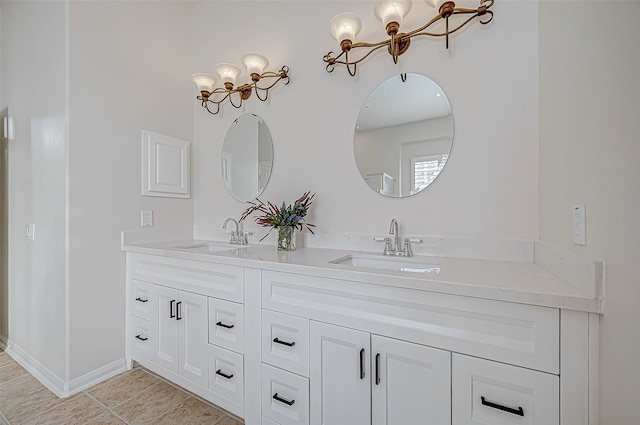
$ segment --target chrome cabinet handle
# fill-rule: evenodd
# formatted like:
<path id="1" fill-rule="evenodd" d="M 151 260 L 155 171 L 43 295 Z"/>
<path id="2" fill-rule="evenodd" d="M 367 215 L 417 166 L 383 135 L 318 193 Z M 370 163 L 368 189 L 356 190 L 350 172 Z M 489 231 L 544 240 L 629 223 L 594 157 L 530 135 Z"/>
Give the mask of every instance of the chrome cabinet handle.
<path id="1" fill-rule="evenodd" d="M 524 412 L 522 407 L 520 406 L 519 405 L 517 409 L 509 407 L 499 404 L 486 400 L 484 396 L 481 396 L 481 401 L 482 405 L 503 411 L 520 416 L 524 416 Z"/>

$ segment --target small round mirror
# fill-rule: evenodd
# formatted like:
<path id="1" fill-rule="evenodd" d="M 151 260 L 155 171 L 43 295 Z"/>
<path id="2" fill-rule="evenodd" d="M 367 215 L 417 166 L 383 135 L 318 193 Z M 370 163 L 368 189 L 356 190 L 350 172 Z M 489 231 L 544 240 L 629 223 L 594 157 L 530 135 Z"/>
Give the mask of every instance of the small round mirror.
<path id="1" fill-rule="evenodd" d="M 439 174 L 447 161 L 452 146 L 454 125 L 452 110 L 444 91 L 433 81 L 424 75 L 408 73 L 391 77 L 378 86 L 369 96 L 362 107 L 357 120 L 354 135 L 354 153 L 359 172 L 370 187 L 382 195 L 392 197 L 407 197 L 420 192 L 432 183 Z"/>
<path id="2" fill-rule="evenodd" d="M 273 159 L 273 148 L 271 136 L 268 127 L 261 118 L 253 114 L 244 114 L 237 118 L 230 126 L 224 140 L 221 157 L 221 168 L 223 180 L 228 191 L 238 201 L 247 201 L 252 200 L 259 196 L 266 186 L 271 174 Z"/>

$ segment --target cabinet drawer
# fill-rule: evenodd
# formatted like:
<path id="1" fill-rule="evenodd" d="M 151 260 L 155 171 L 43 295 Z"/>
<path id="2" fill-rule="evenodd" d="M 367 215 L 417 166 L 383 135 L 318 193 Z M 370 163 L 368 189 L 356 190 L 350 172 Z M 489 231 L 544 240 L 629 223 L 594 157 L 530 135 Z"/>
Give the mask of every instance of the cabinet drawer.
<path id="1" fill-rule="evenodd" d="M 208 383 L 209 389 L 232 403 L 235 407 L 222 405 L 220 406 L 232 411 L 243 410 L 244 390 L 244 369 L 243 356 L 239 354 L 213 345 L 208 345 L 208 364 L 209 376 Z"/>
<path id="2" fill-rule="evenodd" d="M 132 315 L 148 321 L 153 321 L 157 316 L 157 303 L 154 298 L 156 293 L 153 290 L 153 285 L 146 282 L 136 280 L 132 280 L 131 283 L 130 303 Z"/>
<path id="3" fill-rule="evenodd" d="M 392 287 L 342 280 L 271 271 L 262 271 L 262 306 L 267 309 L 287 313 L 421 344 L 557 374 L 559 373 L 559 309 L 474 298 L 412 289 Z"/>
<path id="4" fill-rule="evenodd" d="M 128 332 L 127 332 L 130 350 L 134 358 L 139 355 L 148 359 L 154 359 L 158 350 L 158 331 L 156 323 L 131 316 L 128 321 Z"/>
<path id="5" fill-rule="evenodd" d="M 302 377 L 262 363 L 262 415 L 267 418 L 281 425 L 305 425 L 309 423 L 309 383 L 308 379 Z"/>
<path id="6" fill-rule="evenodd" d="M 452 422 L 461 425 L 509 425 L 513 424 L 542 425 L 559 425 L 559 376 L 476 358 L 454 354 L 452 361 Z"/>
<path id="7" fill-rule="evenodd" d="M 262 312 L 262 361 L 289 371 L 308 377 L 309 375 L 309 320 L 295 316 L 264 310 Z"/>
<path id="8" fill-rule="evenodd" d="M 244 296 L 244 267 L 167 257 L 143 254 L 135 254 L 130 257 L 131 261 L 128 265 L 128 273 L 132 278 L 147 282 L 168 286 L 178 289 L 237 302 L 243 302 Z"/>
<path id="9" fill-rule="evenodd" d="M 209 308 L 209 324 L 208 328 L 209 336 L 209 343 L 220 346 L 239 353 L 244 353 L 244 336 L 245 332 L 244 323 L 244 305 L 237 303 L 214 298 L 209 298 L 208 302 Z"/>
<path id="10" fill-rule="evenodd" d="M 264 425 L 281 425 L 263 416 L 261 419 L 261 424 Z"/>

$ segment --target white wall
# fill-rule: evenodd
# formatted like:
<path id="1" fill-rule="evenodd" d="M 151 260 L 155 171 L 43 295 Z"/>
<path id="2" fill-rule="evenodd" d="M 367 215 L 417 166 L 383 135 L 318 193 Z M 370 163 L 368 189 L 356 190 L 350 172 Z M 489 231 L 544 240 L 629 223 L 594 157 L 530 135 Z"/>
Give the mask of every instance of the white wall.
<path id="1" fill-rule="evenodd" d="M 640 340 L 637 329 L 640 318 L 640 278 L 638 272 L 638 256 L 640 252 L 640 222 L 637 215 L 640 210 L 640 168 L 637 163 L 640 156 L 640 121 L 637 116 L 640 109 L 640 50 L 637 45 L 640 38 L 640 1 L 553 1 L 540 4 L 540 240 L 592 257 L 604 259 L 606 266 L 605 312 L 601 319 L 600 363 L 601 424 L 629 425 L 638 423 L 637 409 L 640 402 Z M 580 203 L 586 203 L 587 230 L 585 247 L 573 246 L 571 241 L 570 207 Z"/>
<path id="2" fill-rule="evenodd" d="M 220 116 L 211 116 L 194 101 L 195 179 L 196 183 L 195 216 L 196 236 L 206 237 L 215 234 L 227 216 L 238 217 L 247 206 L 232 199 L 221 181 L 219 159 L 224 136 L 231 122 L 242 112 L 252 112 L 262 117 L 270 128 L 274 144 L 274 163 L 272 177 L 261 199 L 277 202 L 292 202 L 306 190 L 317 192 L 310 219 L 320 233 L 357 233 L 369 235 L 386 233 L 391 218 L 397 217 L 403 233 L 472 238 L 511 239 L 538 239 L 538 190 L 537 143 L 538 137 L 537 72 L 538 39 L 537 2 L 500 2 L 496 4 L 496 17 L 489 26 L 473 25 L 451 39 L 451 49 L 445 50 L 444 40 L 416 39 L 396 66 L 387 53 L 379 52 L 362 64 L 357 77 L 351 78 L 343 68 L 327 74 L 322 55 L 339 47 L 328 31 L 328 22 L 337 13 L 350 10 L 357 12 L 363 20 L 362 39 L 374 41 L 387 37 L 374 15 L 372 1 L 333 2 L 308 1 L 208 1 L 199 3 L 194 12 L 194 72 L 214 73 L 217 62 L 231 62 L 241 65 L 240 56 L 249 51 L 260 52 L 268 57 L 274 70 L 285 64 L 290 66 L 291 84 L 273 89 L 269 102 L 263 103 L 251 98 L 240 111 L 225 105 Z M 407 199 L 384 198 L 371 190 L 359 175 L 353 154 L 353 130 L 359 110 L 371 91 L 387 78 L 401 72 L 417 72 L 431 77 L 447 94 L 454 112 L 455 134 L 451 156 L 442 174 L 426 191 Z M 415 17 L 434 12 L 423 2 L 415 2 L 405 28 L 418 27 Z M 257 239 L 267 232 L 249 221 Z"/>
<path id="3" fill-rule="evenodd" d="M 66 58 L 65 39 L 66 9 L 64 2 L 36 2 L 4 1 L 2 5 L 2 110 L 8 106 L 14 119 L 15 138 L 9 145 L 9 282 L 9 337 L 14 345 L 61 379 L 65 376 L 66 333 L 65 329 L 66 299 L 65 238 L 67 142 L 66 125 Z M 26 223 L 36 223 L 36 241 L 26 241 L 24 231 Z"/>
<path id="4" fill-rule="evenodd" d="M 120 231 L 140 228 L 140 209 L 154 210 L 155 228 L 193 227 L 193 199 L 145 197 L 140 196 L 141 130 L 145 129 L 185 140 L 192 140 L 192 106 L 190 73 L 192 60 L 192 6 L 189 2 L 172 1 L 150 2 L 72 1 L 70 12 L 70 157 L 69 161 L 70 209 L 71 378 L 75 378 L 121 357 L 124 352 L 124 255 L 120 250 Z"/>
<path id="5" fill-rule="evenodd" d="M 10 316 L 9 341 L 34 364 L 40 364 L 63 393 L 66 385 L 106 365 L 123 364 L 125 303 L 124 256 L 120 249 L 120 231 L 140 228 L 140 209 L 153 209 L 156 228 L 193 227 L 193 199 L 145 198 L 141 197 L 141 129 L 145 129 L 187 140 L 192 138 L 192 102 L 189 76 L 192 64 L 192 4 L 188 2 L 38 1 L 3 1 L 2 6 L 2 67 L 3 108 L 8 105 L 16 123 L 16 139 L 10 143 Z M 36 223 L 36 240 L 28 243 L 23 236 L 25 223 Z"/>

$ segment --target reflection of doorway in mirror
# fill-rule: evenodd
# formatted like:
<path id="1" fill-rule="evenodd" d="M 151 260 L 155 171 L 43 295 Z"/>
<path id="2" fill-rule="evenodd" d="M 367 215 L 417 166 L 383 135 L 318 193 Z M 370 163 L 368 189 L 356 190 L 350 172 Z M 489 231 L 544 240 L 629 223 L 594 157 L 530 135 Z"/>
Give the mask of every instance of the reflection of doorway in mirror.
<path id="1" fill-rule="evenodd" d="M 221 156 L 221 161 L 222 173 L 223 179 L 227 187 L 231 187 L 231 172 L 230 168 L 232 161 L 232 153 L 222 151 Z"/>
<path id="2" fill-rule="evenodd" d="M 368 174 L 365 179 L 365 180 L 369 185 L 371 187 L 379 193 L 384 195 L 391 196 L 396 195 L 396 179 L 390 175 L 386 173 L 378 173 L 376 174 Z"/>
<path id="3" fill-rule="evenodd" d="M 439 174 L 443 168 L 448 158 L 448 154 L 441 154 L 432 156 L 412 157 L 411 160 L 411 188 L 410 195 L 417 193 L 431 184 Z"/>
<path id="4" fill-rule="evenodd" d="M 265 187 L 270 178 L 270 174 L 272 169 L 272 164 L 271 160 L 267 161 L 259 161 L 258 187 L 260 190 Z"/>

